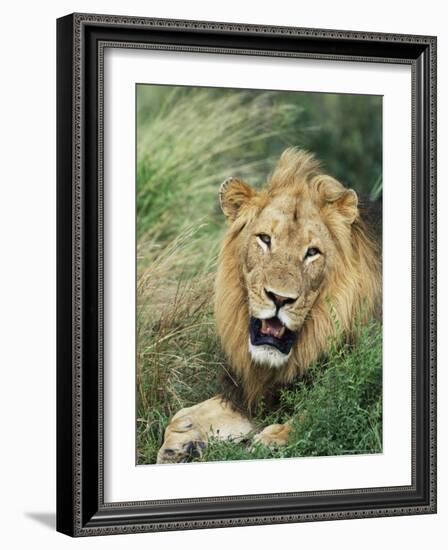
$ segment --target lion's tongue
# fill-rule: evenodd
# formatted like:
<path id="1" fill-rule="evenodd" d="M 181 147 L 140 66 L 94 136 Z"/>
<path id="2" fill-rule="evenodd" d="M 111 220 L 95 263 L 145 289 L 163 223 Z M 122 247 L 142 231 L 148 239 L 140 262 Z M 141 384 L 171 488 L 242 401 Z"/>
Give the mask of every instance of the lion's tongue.
<path id="1" fill-rule="evenodd" d="M 277 338 L 282 338 L 285 331 L 285 327 L 284 326 L 277 317 L 269 319 L 262 319 L 261 333 L 265 335 L 271 335 Z"/>

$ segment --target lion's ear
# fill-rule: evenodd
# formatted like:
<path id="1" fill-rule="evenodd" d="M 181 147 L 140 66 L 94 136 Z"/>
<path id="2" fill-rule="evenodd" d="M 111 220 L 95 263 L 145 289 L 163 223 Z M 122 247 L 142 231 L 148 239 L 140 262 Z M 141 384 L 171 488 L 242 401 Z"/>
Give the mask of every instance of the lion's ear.
<path id="1" fill-rule="evenodd" d="M 350 224 L 352 224 L 358 216 L 358 197 L 356 193 L 353 189 L 345 189 L 339 198 L 334 203 L 337 207 L 339 211 Z"/>
<path id="2" fill-rule="evenodd" d="M 323 177 L 321 181 L 318 184 L 318 189 L 324 206 L 325 205 L 330 205 L 339 212 L 349 224 L 352 224 L 358 216 L 358 196 L 354 190 L 345 188 L 341 183 L 334 179 L 329 177 Z"/>
<path id="3" fill-rule="evenodd" d="M 238 178 L 230 177 L 225 180 L 220 186 L 219 195 L 220 204 L 223 212 L 230 221 L 234 221 L 238 215 L 242 207 L 249 203 L 250 199 L 256 195 L 256 191 L 248 184 Z"/>

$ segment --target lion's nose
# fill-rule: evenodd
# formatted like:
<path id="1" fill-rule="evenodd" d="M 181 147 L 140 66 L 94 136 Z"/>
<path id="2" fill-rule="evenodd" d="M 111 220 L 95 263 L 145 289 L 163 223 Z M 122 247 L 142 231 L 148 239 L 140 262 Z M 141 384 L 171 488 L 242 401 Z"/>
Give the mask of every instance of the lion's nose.
<path id="1" fill-rule="evenodd" d="M 287 297 L 276 293 L 272 291 L 265 288 L 265 292 L 269 299 L 273 301 L 277 308 L 279 308 L 286 304 L 290 304 L 296 301 L 297 297 Z"/>

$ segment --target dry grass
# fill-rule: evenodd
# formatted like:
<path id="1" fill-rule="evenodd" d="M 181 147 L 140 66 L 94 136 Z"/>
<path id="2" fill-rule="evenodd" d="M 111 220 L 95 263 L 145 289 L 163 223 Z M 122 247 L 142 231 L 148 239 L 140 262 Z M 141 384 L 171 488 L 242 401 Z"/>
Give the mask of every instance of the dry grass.
<path id="1" fill-rule="evenodd" d="M 264 93 L 255 95 L 243 92 L 226 91 L 220 94 L 210 89 L 199 89 L 193 94 L 186 95 L 183 88 L 173 88 L 159 112 L 151 116 L 151 90 L 144 86 L 139 88 L 138 106 L 139 110 L 137 134 L 138 178 L 137 204 L 138 210 L 138 232 L 139 238 L 149 230 L 163 239 L 171 238 L 179 233 L 185 221 L 197 219 L 198 215 L 211 217 L 207 230 L 209 234 L 221 226 L 221 219 L 218 215 L 216 196 L 218 186 L 228 176 L 238 174 L 254 183 L 261 183 L 274 164 L 274 155 L 265 155 L 267 142 L 274 137 L 287 134 L 287 122 L 301 109 L 289 104 L 276 104 L 272 94 Z"/>
<path id="2" fill-rule="evenodd" d="M 179 409 L 205 399 L 217 391 L 219 370 L 224 367 L 215 332 L 212 308 L 213 276 L 216 254 L 212 247 L 207 257 L 201 257 L 203 264 L 198 268 L 196 254 L 192 249 L 196 248 L 195 234 L 199 229 L 187 228 L 181 235 L 169 242 L 162 248 L 151 239 L 138 246 L 137 283 L 137 368 L 139 447 L 145 447 L 145 441 L 160 443 L 166 420 Z M 151 456 L 154 456 L 154 446 L 150 444 Z"/>

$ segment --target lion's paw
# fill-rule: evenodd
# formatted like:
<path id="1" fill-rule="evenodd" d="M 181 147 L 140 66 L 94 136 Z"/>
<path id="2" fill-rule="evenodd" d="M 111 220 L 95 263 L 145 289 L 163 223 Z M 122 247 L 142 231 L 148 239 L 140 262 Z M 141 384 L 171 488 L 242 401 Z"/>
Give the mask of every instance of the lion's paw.
<path id="1" fill-rule="evenodd" d="M 261 445 L 270 446 L 268 447 L 285 445 L 287 443 L 289 435 L 292 429 L 290 425 L 286 424 L 272 424 L 263 429 L 262 431 L 254 436 L 253 442 L 263 444 Z"/>
<path id="2" fill-rule="evenodd" d="M 168 463 L 188 462 L 193 458 L 201 455 L 203 450 L 206 446 L 206 435 L 201 430 L 196 428 L 190 416 L 173 419 L 166 429 L 164 442 L 157 454 L 157 464 Z"/>

